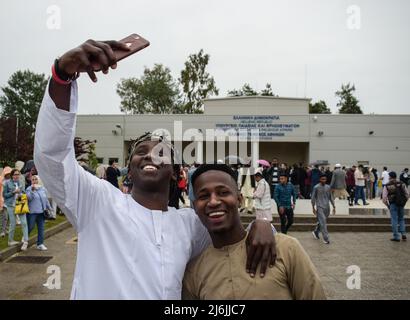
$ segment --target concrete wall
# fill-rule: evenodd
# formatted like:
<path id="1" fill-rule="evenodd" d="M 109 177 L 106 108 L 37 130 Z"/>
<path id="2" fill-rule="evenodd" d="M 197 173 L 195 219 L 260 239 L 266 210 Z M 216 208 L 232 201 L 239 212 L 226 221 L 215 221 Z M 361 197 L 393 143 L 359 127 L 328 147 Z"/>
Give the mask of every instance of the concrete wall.
<path id="1" fill-rule="evenodd" d="M 104 158 L 104 163 L 108 165 L 109 158 L 119 158 L 121 166 L 123 164 L 123 160 L 124 154 L 123 149 L 124 141 L 122 129 L 116 127 L 117 124 L 124 128 L 124 116 L 118 115 L 113 116 L 99 115 L 79 115 L 77 118 L 76 136 L 80 137 L 84 139 L 97 140 L 96 147 L 96 151 L 97 157 Z M 116 131 L 116 135 L 112 133 L 114 129 Z"/>
<path id="2" fill-rule="evenodd" d="M 385 165 L 393 170 L 400 171 L 405 167 L 410 167 L 410 115 L 321 115 L 317 115 L 317 121 L 314 121 L 314 116 L 310 116 L 310 155 L 311 161 L 320 160 L 328 160 L 331 164 L 340 163 L 344 165 L 356 164 L 359 161 L 368 161 L 371 166 L 376 166 L 379 170 Z M 318 131 L 323 131 L 323 136 L 318 136 Z M 372 136 L 368 133 L 373 131 Z"/>

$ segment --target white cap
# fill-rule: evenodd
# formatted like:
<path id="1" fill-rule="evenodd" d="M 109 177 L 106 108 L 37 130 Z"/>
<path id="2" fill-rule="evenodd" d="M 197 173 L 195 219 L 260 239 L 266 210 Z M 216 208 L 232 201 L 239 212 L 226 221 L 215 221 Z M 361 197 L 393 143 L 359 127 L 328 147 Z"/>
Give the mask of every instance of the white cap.
<path id="1" fill-rule="evenodd" d="M 337 168 L 341 168 L 341 164 L 336 164 L 335 167 Z"/>
<path id="2" fill-rule="evenodd" d="M 24 166 L 24 162 L 22 161 L 17 161 L 15 164 L 15 168 L 19 170 L 20 171 L 22 170 Z"/>

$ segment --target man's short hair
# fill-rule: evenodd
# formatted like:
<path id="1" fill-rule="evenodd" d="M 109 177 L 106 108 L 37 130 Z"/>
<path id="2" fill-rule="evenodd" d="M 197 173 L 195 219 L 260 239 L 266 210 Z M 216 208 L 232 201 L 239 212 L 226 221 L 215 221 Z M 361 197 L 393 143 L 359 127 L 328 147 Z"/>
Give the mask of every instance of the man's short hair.
<path id="1" fill-rule="evenodd" d="M 288 178 L 288 174 L 286 172 L 282 171 L 281 171 L 279 175 L 279 177 L 284 177 Z"/>
<path id="2" fill-rule="evenodd" d="M 114 159 L 110 159 L 109 162 L 110 167 L 112 165 L 114 165 L 112 164 L 116 161 Z"/>
<path id="3" fill-rule="evenodd" d="M 389 172 L 389 177 L 393 179 L 396 179 L 397 177 L 397 176 L 396 172 L 392 171 L 393 172 Z"/>
<path id="4" fill-rule="evenodd" d="M 260 177 L 264 177 L 263 176 L 261 172 L 256 172 L 255 174 L 255 178 L 256 176 Z"/>
<path id="5" fill-rule="evenodd" d="M 234 182 L 236 183 L 236 176 L 234 171 L 227 165 L 225 164 L 221 164 L 213 163 L 211 164 L 204 164 L 198 167 L 192 175 L 191 179 L 192 183 L 192 186 L 194 186 L 196 180 L 199 176 L 208 171 L 214 170 L 224 172 L 230 175 Z"/>
<path id="6" fill-rule="evenodd" d="M 327 178 L 326 174 L 324 173 L 320 174 L 320 177 L 318 178 L 323 178 L 323 177 Z"/>
<path id="7" fill-rule="evenodd" d="M 383 167 L 383 169 L 385 172 L 388 168 L 387 167 Z"/>

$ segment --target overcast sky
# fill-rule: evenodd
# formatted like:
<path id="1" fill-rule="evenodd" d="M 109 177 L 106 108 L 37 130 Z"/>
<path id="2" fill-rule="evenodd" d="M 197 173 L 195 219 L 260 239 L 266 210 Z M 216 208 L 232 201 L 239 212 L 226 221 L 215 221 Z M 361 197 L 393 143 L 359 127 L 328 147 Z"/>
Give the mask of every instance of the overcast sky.
<path id="1" fill-rule="evenodd" d="M 258 90 L 262 89 L 267 82 L 271 82 L 274 93 L 287 97 L 305 97 L 305 79 L 307 80 L 306 96 L 316 101 L 323 98 L 335 113 L 337 100 L 334 94 L 343 83 L 351 82 L 356 85 L 356 94 L 365 113 L 389 113 L 400 114 L 409 113 L 410 73 L 410 1 L 406 0 L 383 1 L 379 0 L 209 0 L 123 0 L 119 1 L 93 0 L 50 1 L 44 0 L 2 0 L 0 6 L 0 36 L 2 43 L 0 53 L 0 86 L 4 86 L 12 73 L 20 69 L 26 69 L 47 74 L 55 57 L 91 38 L 98 39 L 120 39 L 135 32 L 151 41 L 150 47 L 120 63 L 118 69 L 105 77 L 101 75 L 97 84 L 92 84 L 84 74 L 80 79 L 80 114 L 120 114 L 120 100 L 115 91 L 116 85 L 122 77 L 141 76 L 144 65 L 150 67 L 155 63 L 162 63 L 170 68 L 174 77 L 178 76 L 188 55 L 202 48 L 211 55 L 209 71 L 214 77 L 221 96 L 225 96 L 228 90 L 240 87 L 245 81 Z M 57 5 L 61 10 L 61 29 L 51 31 L 46 24 L 51 15 L 46 12 L 51 5 Z M 356 12 L 348 14 L 348 8 L 353 5 L 360 9 L 361 25 L 360 30 L 348 28 L 348 21 L 357 27 Z"/>

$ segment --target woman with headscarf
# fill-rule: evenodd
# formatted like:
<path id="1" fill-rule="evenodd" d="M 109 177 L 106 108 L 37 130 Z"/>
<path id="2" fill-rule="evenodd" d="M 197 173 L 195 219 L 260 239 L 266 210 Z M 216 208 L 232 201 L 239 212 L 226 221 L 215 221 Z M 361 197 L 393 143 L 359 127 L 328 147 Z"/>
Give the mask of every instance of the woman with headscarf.
<path id="1" fill-rule="evenodd" d="M 37 224 L 38 233 L 37 240 L 37 249 L 46 252 L 47 248 L 44 244 L 44 230 L 45 216 L 44 214 L 47 209 L 52 211 L 52 209 L 48 200 L 46 189 L 40 184 L 40 181 L 37 175 L 33 175 L 31 178 L 31 185 L 26 189 L 26 193 L 28 198 L 30 213 L 28 216 L 28 229 L 29 235 L 34 228 L 35 224 Z"/>

